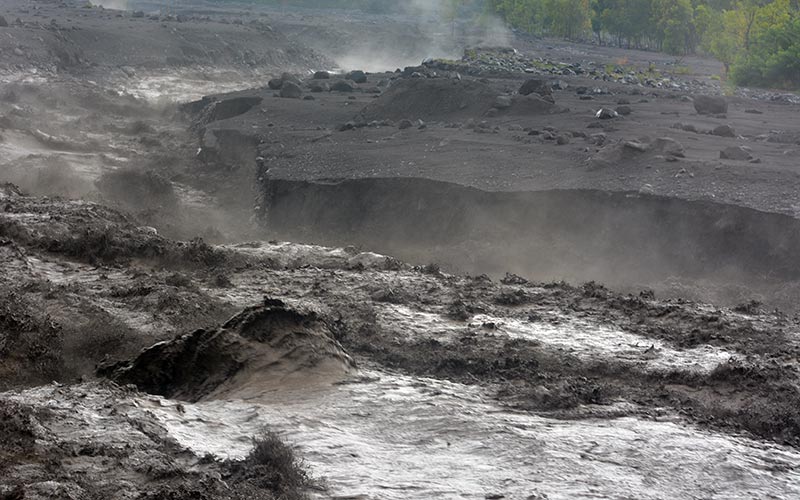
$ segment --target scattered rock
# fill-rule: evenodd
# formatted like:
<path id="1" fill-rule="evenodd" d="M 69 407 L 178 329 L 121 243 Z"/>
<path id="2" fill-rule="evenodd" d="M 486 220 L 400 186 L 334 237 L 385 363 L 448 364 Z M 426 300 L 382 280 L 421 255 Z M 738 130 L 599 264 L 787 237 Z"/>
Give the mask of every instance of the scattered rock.
<path id="1" fill-rule="evenodd" d="M 615 109 L 616 113 L 622 116 L 626 116 L 631 114 L 633 109 L 629 106 L 623 105 L 624 106 L 620 106 Z"/>
<path id="2" fill-rule="evenodd" d="M 293 82 L 289 81 L 284 81 L 280 90 L 280 96 L 286 98 L 297 98 L 299 99 L 302 95 L 302 91 L 301 87 L 297 84 Z"/>
<path id="3" fill-rule="evenodd" d="M 749 161 L 753 159 L 752 154 L 748 150 L 743 147 L 739 146 L 732 146 L 720 151 L 720 159 L 723 159 L 739 161 Z"/>
<path id="4" fill-rule="evenodd" d="M 346 79 L 355 82 L 356 84 L 367 83 L 367 76 L 365 72 L 360 70 L 356 70 L 350 72 L 346 74 Z"/>
<path id="5" fill-rule="evenodd" d="M 561 145 L 565 145 L 570 143 L 570 139 L 568 135 L 561 134 L 556 137 L 556 144 Z"/>
<path id="6" fill-rule="evenodd" d="M 314 93 L 327 92 L 331 90 L 330 86 L 327 82 L 321 81 L 312 81 L 309 85 L 309 90 Z"/>
<path id="7" fill-rule="evenodd" d="M 0 27 L 8 27 L 9 25 L 5 17 L 1 16 L 0 16 Z"/>
<path id="8" fill-rule="evenodd" d="M 404 119 L 399 122 L 398 127 L 400 130 L 404 130 L 413 127 L 414 125 L 412 121 L 408 119 Z"/>
<path id="9" fill-rule="evenodd" d="M 715 115 L 727 113 L 728 108 L 728 104 L 724 97 L 716 96 L 709 96 L 701 95 L 694 98 L 694 107 L 697 113 L 704 115 Z"/>
<path id="10" fill-rule="evenodd" d="M 275 78 L 268 81 L 268 87 L 273 90 L 279 90 L 282 88 L 284 81 L 280 78 Z"/>
<path id="11" fill-rule="evenodd" d="M 757 109 L 745 109 L 745 111 L 743 112 L 750 114 L 763 114 L 763 112 Z"/>
<path id="12" fill-rule="evenodd" d="M 736 137 L 735 130 L 729 125 L 720 125 L 712 130 L 711 133 L 713 135 L 723 137 L 732 137 L 730 138 Z"/>
<path id="13" fill-rule="evenodd" d="M 539 79 L 533 78 L 535 79 L 529 79 L 523 83 L 518 92 L 521 95 L 529 95 L 533 93 L 540 94 L 538 95 L 542 96 L 552 95 L 552 90 L 550 86 L 545 79 Z"/>
<path id="14" fill-rule="evenodd" d="M 327 71 L 318 71 L 313 74 L 313 79 L 318 80 L 325 80 L 330 79 L 330 73 Z"/>
<path id="15" fill-rule="evenodd" d="M 618 113 L 612 109 L 606 108 L 602 108 L 595 113 L 596 118 L 601 119 L 612 119 L 618 117 Z"/>
<path id="16" fill-rule="evenodd" d="M 357 88 L 354 82 L 347 80 L 335 80 L 330 86 L 330 91 L 345 92 L 352 92 Z"/>
<path id="17" fill-rule="evenodd" d="M 695 125 L 691 124 L 687 124 L 680 122 L 678 122 L 674 124 L 671 128 L 677 129 L 689 132 L 695 133 L 699 132 Z"/>

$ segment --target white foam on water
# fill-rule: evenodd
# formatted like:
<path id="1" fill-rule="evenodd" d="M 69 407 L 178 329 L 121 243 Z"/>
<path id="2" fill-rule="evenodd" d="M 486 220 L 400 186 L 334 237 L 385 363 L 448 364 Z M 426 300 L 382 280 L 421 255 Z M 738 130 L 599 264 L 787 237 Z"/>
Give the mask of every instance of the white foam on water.
<path id="1" fill-rule="evenodd" d="M 539 321 L 534 322 L 488 315 L 474 315 L 468 323 L 455 321 L 433 313 L 414 310 L 404 305 L 385 304 L 379 307 L 381 324 L 395 332 L 418 337 L 423 336 L 436 338 L 441 341 L 449 341 L 455 334 L 466 330 L 479 331 L 481 335 L 493 335 L 538 342 L 544 347 L 585 359 L 608 359 L 636 365 L 646 370 L 680 370 L 708 372 L 731 359 L 732 354 L 722 349 L 708 345 L 678 350 L 659 340 L 630 333 L 614 327 L 554 313 L 558 318 L 558 323 Z M 492 329 L 482 328 L 487 324 L 495 325 Z"/>
<path id="2" fill-rule="evenodd" d="M 154 398 L 138 402 L 153 413 L 180 443 L 201 454 L 208 452 L 223 457 L 243 457 L 251 447 L 250 438 L 266 425 L 296 444 L 315 476 L 329 486 L 325 497 L 364 495 L 366 499 L 479 498 L 498 493 L 514 499 L 544 494 L 550 499 L 601 498 L 616 499 L 673 499 L 684 498 L 729 499 L 774 498 L 787 499 L 800 498 L 800 453 L 794 450 L 745 438 L 701 430 L 675 418 L 663 422 L 630 417 L 610 419 L 560 420 L 506 410 L 484 396 L 478 387 L 367 371 L 365 379 L 312 393 L 269 394 L 261 401 L 217 401 L 194 405 L 184 404 L 179 412 L 175 402 Z"/>

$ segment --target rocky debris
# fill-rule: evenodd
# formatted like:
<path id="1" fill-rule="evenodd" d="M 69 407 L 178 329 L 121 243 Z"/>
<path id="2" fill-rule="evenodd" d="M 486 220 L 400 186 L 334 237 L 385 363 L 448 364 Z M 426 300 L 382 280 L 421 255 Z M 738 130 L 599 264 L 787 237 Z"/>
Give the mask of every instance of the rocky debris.
<path id="1" fill-rule="evenodd" d="M 727 113 L 728 107 L 727 101 L 724 97 L 718 96 L 699 95 L 694 97 L 694 107 L 698 114 L 705 115 L 719 115 Z"/>
<path id="2" fill-rule="evenodd" d="M 365 72 L 360 70 L 356 70 L 348 72 L 345 76 L 345 79 L 352 81 L 358 84 L 367 83 L 367 76 Z"/>
<path id="3" fill-rule="evenodd" d="M 268 81 L 268 87 L 273 90 L 281 90 L 285 83 L 291 83 L 299 87 L 301 83 L 299 79 L 295 76 L 285 71 L 279 78 L 274 78 Z"/>
<path id="4" fill-rule="evenodd" d="M 751 161 L 753 158 L 752 154 L 748 150 L 743 147 L 739 146 L 732 146 L 724 149 L 720 152 L 720 159 L 732 160 L 737 161 Z"/>
<path id="5" fill-rule="evenodd" d="M 570 138 L 568 135 L 564 134 L 560 134 L 556 136 L 555 140 L 557 145 L 565 145 L 570 143 Z"/>
<path id="6" fill-rule="evenodd" d="M 622 105 L 615 108 L 616 113 L 621 116 L 627 116 L 631 114 L 632 113 L 632 109 L 631 107 L 626 105 Z"/>
<path id="7" fill-rule="evenodd" d="M 696 126 L 692 124 L 686 124 L 681 122 L 677 122 L 670 127 L 672 128 L 682 130 L 687 132 L 698 133 L 698 130 Z"/>
<path id="8" fill-rule="evenodd" d="M 735 130 L 729 125 L 719 125 L 712 130 L 710 134 L 721 137 L 728 137 L 732 138 L 736 137 Z"/>
<path id="9" fill-rule="evenodd" d="M 522 85 L 517 92 L 522 95 L 527 95 L 535 93 L 541 96 L 547 96 L 552 94 L 552 91 L 551 87 L 546 80 L 540 79 L 527 79 Z"/>
<path id="10" fill-rule="evenodd" d="M 616 118 L 619 116 L 616 111 L 608 108 L 601 108 L 595 113 L 595 117 L 599 119 L 604 120 Z"/>
<path id="11" fill-rule="evenodd" d="M 316 80 L 326 80 L 331 78 L 330 72 L 326 71 L 316 71 L 313 75 L 313 79 Z"/>
<path id="12" fill-rule="evenodd" d="M 330 90 L 338 92 L 354 92 L 357 87 L 355 83 L 349 80 L 337 80 L 330 84 Z"/>
<path id="13" fill-rule="evenodd" d="M 315 80 L 309 83 L 308 87 L 311 92 L 316 93 L 329 92 L 331 89 L 330 85 L 325 81 Z"/>
<path id="14" fill-rule="evenodd" d="M 0 27 L 8 27 L 9 25 L 7 21 L 4 17 L 0 15 Z"/>
<path id="15" fill-rule="evenodd" d="M 230 397 L 246 398 L 249 389 L 262 393 L 269 388 L 305 387 L 317 384 L 329 384 L 342 378 L 354 368 L 355 364 L 334 338 L 326 323 L 316 312 L 289 305 L 281 301 L 266 299 L 264 304 L 246 309 L 218 328 L 211 330 L 200 330 L 179 337 L 171 341 L 159 343 L 144 351 L 134 360 L 101 368 L 100 373 L 124 384 L 130 383 L 149 393 L 191 401 Z"/>
<path id="16" fill-rule="evenodd" d="M 408 119 L 404 119 L 399 122 L 398 127 L 401 131 L 402 130 L 408 129 L 414 126 L 412 121 Z"/>
<path id="17" fill-rule="evenodd" d="M 646 138 L 622 141 L 605 145 L 590 160 L 590 165 L 594 168 L 608 168 L 628 162 L 651 161 L 658 158 L 668 161 L 674 161 L 685 156 L 685 148 L 677 141 L 668 137 L 662 137 L 654 140 Z M 596 141 L 595 136 L 591 136 L 592 142 Z M 604 137 L 600 145 L 606 141 Z"/>
<path id="18" fill-rule="evenodd" d="M 299 99 L 302 95 L 302 91 L 301 87 L 297 84 L 293 82 L 289 81 L 284 81 L 281 87 L 280 92 L 280 97 L 287 98 L 292 98 Z"/>

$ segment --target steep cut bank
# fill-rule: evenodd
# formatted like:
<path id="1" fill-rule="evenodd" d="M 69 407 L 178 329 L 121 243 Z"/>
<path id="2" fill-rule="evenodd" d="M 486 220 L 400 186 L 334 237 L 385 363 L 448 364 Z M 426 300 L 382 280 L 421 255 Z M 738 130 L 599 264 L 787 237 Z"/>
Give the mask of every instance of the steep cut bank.
<path id="1" fill-rule="evenodd" d="M 636 194 L 585 190 L 566 190 L 509 193 L 489 192 L 447 183 L 418 179 L 362 179 L 326 182 L 269 181 L 265 187 L 266 223 L 273 233 L 282 238 L 328 244 L 356 244 L 418 263 L 434 262 L 464 272 L 499 274 L 507 271 L 538 279 L 597 280 L 617 286 L 655 286 L 664 282 L 706 284 L 712 287 L 733 287 L 714 299 L 742 300 L 738 286 L 747 286 L 765 299 L 781 301 L 781 293 L 790 295 L 800 277 L 800 270 L 795 257 L 800 249 L 800 221 L 790 217 L 729 205 Z"/>

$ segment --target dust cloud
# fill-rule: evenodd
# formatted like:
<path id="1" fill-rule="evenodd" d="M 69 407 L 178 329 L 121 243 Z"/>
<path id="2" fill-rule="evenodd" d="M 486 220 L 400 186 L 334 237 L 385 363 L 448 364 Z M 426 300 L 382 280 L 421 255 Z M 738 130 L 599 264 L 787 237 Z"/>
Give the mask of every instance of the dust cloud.
<path id="1" fill-rule="evenodd" d="M 350 46 L 344 51 L 328 54 L 345 70 L 359 69 L 371 72 L 387 71 L 400 67 L 419 65 L 423 60 L 431 58 L 460 59 L 466 47 L 487 46 L 509 46 L 512 38 L 510 31 L 502 20 L 475 7 L 466 7 L 453 11 L 446 0 L 412 0 L 405 2 L 399 2 L 392 7 L 406 23 L 406 30 L 384 33 L 377 37 L 370 37 L 369 44 L 359 43 L 357 47 Z"/>
<path id="2" fill-rule="evenodd" d="M 92 2 L 94 5 L 98 5 L 108 9 L 123 10 L 128 10 L 128 0 L 95 0 Z"/>

